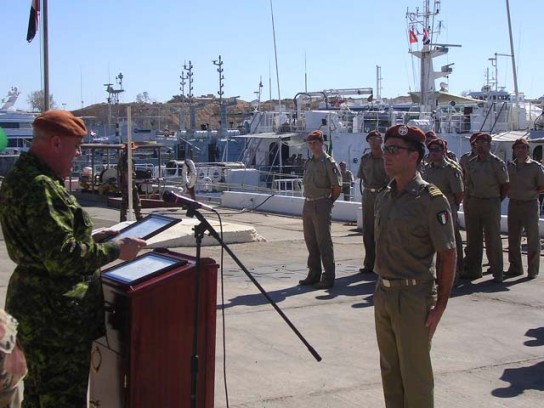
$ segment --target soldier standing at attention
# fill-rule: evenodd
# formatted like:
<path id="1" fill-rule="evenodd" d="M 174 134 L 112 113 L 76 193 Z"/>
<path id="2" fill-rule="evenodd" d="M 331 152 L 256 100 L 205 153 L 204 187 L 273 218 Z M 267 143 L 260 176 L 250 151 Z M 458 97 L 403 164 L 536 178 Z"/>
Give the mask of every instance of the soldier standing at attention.
<path id="1" fill-rule="evenodd" d="M 306 138 L 308 148 L 313 156 L 305 163 L 303 179 L 305 200 L 302 214 L 304 237 L 309 254 L 307 263 L 308 269 L 308 274 L 306 278 L 299 281 L 299 285 L 313 285 L 317 289 L 328 289 L 334 287 L 335 273 L 335 264 L 333 246 L 331 235 L 331 213 L 333 205 L 340 193 L 342 183 L 339 169 L 333 158 L 323 151 L 324 136 L 321 131 L 317 130 L 310 133 Z M 322 274 L 322 265 L 324 270 Z"/>
<path id="2" fill-rule="evenodd" d="M 430 141 L 427 146 L 429 153 L 429 162 L 425 165 L 422 176 L 424 180 L 436 186 L 446 197 L 450 205 L 455 236 L 457 255 L 457 262 L 456 275 L 459 275 L 463 270 L 463 255 L 462 238 L 460 232 L 458 220 L 458 211 L 464 195 L 464 187 L 462 171 L 458 164 L 448 159 L 446 155 L 447 145 L 445 141 L 437 138 Z"/>
<path id="3" fill-rule="evenodd" d="M 132 163 L 132 185 L 129 189 L 128 182 L 128 152 L 127 145 L 126 143 L 122 146 L 117 167 L 119 178 L 119 182 L 122 195 L 120 215 L 120 223 L 127 220 L 128 203 L 129 199 L 129 191 L 132 195 L 133 199 L 133 208 L 137 221 L 143 218 L 141 211 L 141 204 L 137 186 L 135 180 L 136 173 L 135 172 L 134 163 Z M 131 147 L 132 151 L 138 148 L 133 142 Z"/>
<path id="4" fill-rule="evenodd" d="M 431 340 L 447 305 L 453 281 L 456 258 L 455 239 L 449 202 L 439 189 L 423 180 L 417 169 L 425 152 L 424 133 L 416 127 L 398 125 L 389 128 L 385 134 L 384 159 L 385 172 L 393 179 L 378 195 L 375 208 L 376 258 L 375 271 L 378 275 L 374 298 L 375 322 L 385 403 L 388 408 L 408 407 L 429 408 L 434 406 L 433 392 L 434 380 L 430 356 Z M 436 254 L 441 259 L 440 266 L 435 270 L 434 259 Z"/>
<path id="5" fill-rule="evenodd" d="M 540 254 L 539 209 L 539 193 L 544 191 L 544 170 L 541 164 L 529 158 L 529 146 L 526 139 L 520 138 L 514 142 L 513 147 L 514 160 L 508 163 L 508 171 L 510 182 L 508 194 L 509 198 L 508 211 L 508 248 L 509 268 L 506 277 L 513 277 L 523 275 L 521 252 L 521 241 L 522 229 L 526 230 L 527 241 L 528 279 L 533 279 L 537 277 L 539 272 Z"/>
<path id="6" fill-rule="evenodd" d="M 501 159 L 490 152 L 491 144 L 491 136 L 487 133 L 476 133 L 474 140 L 476 148 L 476 156 L 469 160 L 466 169 L 465 180 L 470 196 L 465 205 L 466 210 L 465 216 L 467 235 L 467 242 L 465 264 L 465 270 L 460 278 L 475 279 L 482 277 L 483 240 L 485 235 L 486 250 L 487 256 L 495 282 L 499 283 L 503 281 L 503 253 L 500 231 L 500 213 L 501 201 L 507 196 L 509 179 L 505 164 Z"/>
<path id="7" fill-rule="evenodd" d="M 344 201 L 351 201 L 351 188 L 353 187 L 354 181 L 353 175 L 351 171 L 346 169 L 346 161 L 341 161 L 339 164 L 342 180 L 342 192 L 344 196 Z"/>
<path id="8" fill-rule="evenodd" d="M 5 179 L 0 190 L 0 220 L 9 256 L 17 265 L 9 281 L 6 298 L 6 310 L 19 321 L 18 336 L 25 353 L 29 370 L 24 382 L 24 408 L 87 407 L 86 400 L 92 341 L 104 334 L 104 304 L 100 283 L 100 267 L 116 259 L 132 260 L 147 243 L 141 239 L 125 238 L 102 244 L 98 242 L 118 232 L 106 230 L 92 236 L 92 220 L 64 186 L 64 178 L 70 175 L 74 157 L 81 155 L 81 144 L 87 131 L 83 121 L 66 111 L 51 110 L 40 115 L 33 121 L 34 135 L 29 152 L 22 154 Z"/>
<path id="9" fill-rule="evenodd" d="M 380 132 L 376 130 L 372 130 L 367 134 L 366 139 L 370 147 L 370 152 L 364 154 L 361 158 L 360 165 L 357 176 L 363 188 L 362 195 L 362 205 L 363 241 L 365 252 L 363 267 L 358 270 L 362 273 L 370 273 L 374 271 L 375 255 L 374 228 L 374 207 L 376 198 L 379 191 L 387 185 L 389 178 L 385 171 L 384 167 L 382 143 L 383 140 Z"/>

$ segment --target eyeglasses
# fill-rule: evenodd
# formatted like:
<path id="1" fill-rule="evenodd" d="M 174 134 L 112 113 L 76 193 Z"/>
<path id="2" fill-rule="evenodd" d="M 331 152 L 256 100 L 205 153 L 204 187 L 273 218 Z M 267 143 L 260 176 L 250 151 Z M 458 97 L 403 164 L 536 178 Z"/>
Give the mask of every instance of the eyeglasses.
<path id="1" fill-rule="evenodd" d="M 428 148 L 428 151 L 431 152 L 442 152 L 442 148 L 436 147 L 438 148 Z"/>
<path id="2" fill-rule="evenodd" d="M 387 153 L 394 155 L 398 153 L 400 151 L 398 150 L 415 151 L 413 150 L 415 149 L 406 147 L 395 145 L 387 145 L 385 146 L 384 147 L 384 152 Z"/>

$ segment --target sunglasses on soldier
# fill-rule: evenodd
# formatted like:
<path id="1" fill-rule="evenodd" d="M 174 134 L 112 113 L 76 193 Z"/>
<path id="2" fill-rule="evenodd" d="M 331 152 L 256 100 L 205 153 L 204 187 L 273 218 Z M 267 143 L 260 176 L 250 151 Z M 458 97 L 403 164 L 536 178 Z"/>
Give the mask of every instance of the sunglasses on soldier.
<path id="1" fill-rule="evenodd" d="M 387 153 L 394 155 L 398 153 L 400 151 L 398 150 L 415 151 L 413 150 L 415 149 L 406 147 L 395 145 L 387 145 L 385 146 L 384 147 L 384 152 Z"/>

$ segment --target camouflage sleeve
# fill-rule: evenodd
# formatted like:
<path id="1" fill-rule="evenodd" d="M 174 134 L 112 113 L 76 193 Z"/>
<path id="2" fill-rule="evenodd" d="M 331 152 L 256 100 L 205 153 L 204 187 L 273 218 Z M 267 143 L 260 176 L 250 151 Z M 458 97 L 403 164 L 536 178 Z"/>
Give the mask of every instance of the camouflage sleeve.
<path id="1" fill-rule="evenodd" d="M 118 258 L 119 254 L 119 246 L 114 242 L 103 244 L 95 243 L 91 237 L 92 227 L 92 222 L 88 214 L 80 207 L 75 198 L 68 193 L 64 188 L 48 177 L 39 177 L 31 185 L 29 195 L 30 199 L 26 210 L 28 231 L 32 231 L 34 249 L 46 268 L 52 276 L 82 275 L 92 273 L 100 267 Z"/>

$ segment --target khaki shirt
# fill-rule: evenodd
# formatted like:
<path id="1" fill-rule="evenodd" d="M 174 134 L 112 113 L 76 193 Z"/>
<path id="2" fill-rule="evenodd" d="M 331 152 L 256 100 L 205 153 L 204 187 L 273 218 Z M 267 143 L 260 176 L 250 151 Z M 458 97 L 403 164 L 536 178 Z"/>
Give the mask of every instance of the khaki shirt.
<path id="1" fill-rule="evenodd" d="M 384 167 L 384 162 L 383 157 L 374 157 L 370 151 L 362 156 L 358 171 L 357 178 L 363 179 L 363 186 L 366 188 L 371 188 L 380 189 L 387 185 L 389 178 L 386 173 Z"/>
<path id="2" fill-rule="evenodd" d="M 488 157 L 481 161 L 477 155 L 468 161 L 465 174 L 467 190 L 470 190 L 470 196 L 478 198 L 501 198 L 501 186 L 509 181 L 508 173 L 504 161 L 490 152 Z"/>
<path id="3" fill-rule="evenodd" d="M 429 282 L 437 277 L 434 265 L 434 256 L 436 252 L 455 248 L 455 239 L 450 206 L 445 196 L 435 187 L 424 181 L 418 172 L 403 191 L 397 191 L 395 181 L 390 182 L 388 186 L 378 194 L 375 210 L 375 225 L 376 259 L 374 269 L 380 277 L 387 279 L 416 279 Z"/>
<path id="4" fill-rule="evenodd" d="M 423 179 L 439 188 L 446 197 L 452 209 L 458 210 L 458 206 L 455 202 L 455 194 L 464 192 L 464 184 L 462 178 L 462 172 L 458 165 L 454 165 L 450 160 L 444 160 L 441 165 L 438 166 L 431 162 L 427 163 L 424 168 L 422 175 Z"/>
<path id="5" fill-rule="evenodd" d="M 508 197 L 512 199 L 524 201 L 538 200 L 539 194 L 538 188 L 544 186 L 544 169 L 542 165 L 536 161 L 529 158 L 525 162 L 519 163 L 515 160 L 509 162 L 507 167 L 510 180 Z"/>
<path id="6" fill-rule="evenodd" d="M 308 198 L 315 198 L 328 197 L 331 193 L 332 186 L 342 187 L 342 180 L 339 168 L 334 159 L 324 152 L 318 159 L 312 158 L 306 161 L 304 169 L 303 181 L 304 189 L 304 196 Z"/>

